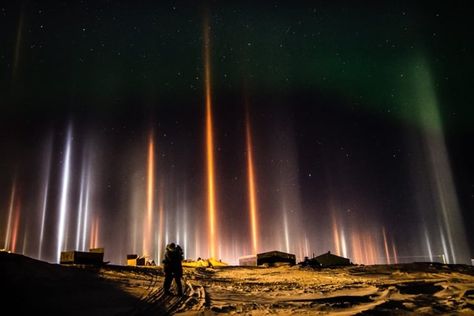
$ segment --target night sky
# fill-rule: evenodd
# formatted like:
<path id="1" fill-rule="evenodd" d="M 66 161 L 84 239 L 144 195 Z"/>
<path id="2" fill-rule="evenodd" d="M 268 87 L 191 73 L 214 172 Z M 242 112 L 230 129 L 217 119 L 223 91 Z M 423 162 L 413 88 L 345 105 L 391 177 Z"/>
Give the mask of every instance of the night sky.
<path id="1" fill-rule="evenodd" d="M 165 242 L 176 241 L 183 245 L 188 258 L 211 256 L 208 229 L 208 189 L 206 145 L 206 48 L 208 55 L 209 86 L 212 110 L 217 216 L 217 256 L 229 262 L 252 252 L 252 230 L 249 201 L 248 158 L 252 152 L 257 212 L 258 251 L 279 250 L 295 253 L 300 258 L 330 250 L 361 264 L 428 260 L 465 263 L 474 257 L 474 235 L 472 231 L 474 199 L 472 75 L 474 51 L 473 24 L 468 8 L 456 3 L 429 6 L 373 3 L 362 6 L 343 2 L 332 4 L 298 2 L 254 4 L 244 2 L 237 4 L 170 2 L 78 1 L 73 4 L 63 1 L 11 1 L 0 6 L 0 241 L 0 247 L 48 261 L 57 261 L 57 251 L 104 247 L 106 259 L 122 264 L 127 253 L 143 253 L 159 260 Z M 247 127 L 253 144 L 248 150 Z M 151 160 L 153 167 L 152 181 L 148 175 Z"/>

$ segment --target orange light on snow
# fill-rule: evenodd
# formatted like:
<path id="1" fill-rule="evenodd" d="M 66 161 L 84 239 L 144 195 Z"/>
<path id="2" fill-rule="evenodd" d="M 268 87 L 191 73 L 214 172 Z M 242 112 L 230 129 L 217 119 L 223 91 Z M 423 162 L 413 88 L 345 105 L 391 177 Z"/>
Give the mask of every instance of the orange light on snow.
<path id="1" fill-rule="evenodd" d="M 251 135 L 249 118 L 247 116 L 246 127 L 247 155 L 248 179 L 249 200 L 250 219 L 252 235 L 252 239 L 253 253 L 256 254 L 258 250 L 258 234 L 257 229 L 258 225 L 257 218 L 257 212 L 256 191 L 255 184 L 254 167 L 252 146 L 252 142 Z"/>
<path id="2" fill-rule="evenodd" d="M 90 243 L 90 248 L 97 248 L 99 243 L 99 220 L 97 216 L 94 216 L 94 217 L 91 224 L 90 236 L 90 240 L 89 245 Z"/>
<path id="3" fill-rule="evenodd" d="M 144 228 L 143 251 L 143 255 L 151 255 L 152 231 L 153 212 L 154 200 L 154 149 L 154 140 L 151 132 L 150 134 L 148 144 L 147 169 L 147 182 L 146 205 L 146 215 L 144 219 Z"/>
<path id="4" fill-rule="evenodd" d="M 390 261 L 390 256 L 388 246 L 386 234 L 385 227 L 383 227 L 382 230 L 383 235 L 384 247 L 386 258 L 386 263 L 388 264 L 392 263 Z"/>
<path id="5" fill-rule="evenodd" d="M 341 255 L 341 251 L 339 233 L 337 225 L 337 223 L 335 215 L 333 213 L 332 217 L 333 223 L 333 235 L 335 247 L 335 251 L 336 255 L 340 256 Z"/>
<path id="6" fill-rule="evenodd" d="M 209 21 L 206 15 L 204 25 L 204 45 L 205 79 L 205 93 L 206 115 L 206 151 L 207 173 L 207 185 L 208 229 L 209 249 L 210 257 L 215 259 L 216 253 L 216 242 L 217 238 L 216 233 L 216 219 L 215 176 L 214 172 L 215 168 L 214 163 L 213 124 L 212 113 L 211 91 L 210 46 Z"/>

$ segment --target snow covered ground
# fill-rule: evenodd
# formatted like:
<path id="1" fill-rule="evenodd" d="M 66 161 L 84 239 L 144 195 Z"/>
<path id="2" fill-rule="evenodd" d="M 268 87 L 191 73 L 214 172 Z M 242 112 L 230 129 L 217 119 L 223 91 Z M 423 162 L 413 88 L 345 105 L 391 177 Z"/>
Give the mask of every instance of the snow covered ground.
<path id="1" fill-rule="evenodd" d="M 186 296 L 164 296 L 162 289 L 163 275 L 161 267 L 140 268 L 108 265 L 101 268 L 67 267 L 46 263 L 19 255 L 0 253 L 0 276 L 6 294 L 2 294 L 4 304 L 21 312 L 41 314 L 88 315 L 204 315 L 227 314 L 262 315 L 272 314 L 287 315 L 305 315 L 326 314 L 337 315 L 372 314 L 419 315 L 474 314 L 474 267 L 462 265 L 450 265 L 419 263 L 396 265 L 357 266 L 329 269 L 317 269 L 285 266 L 264 268 L 250 267 L 186 268 L 183 280 L 186 285 Z"/>

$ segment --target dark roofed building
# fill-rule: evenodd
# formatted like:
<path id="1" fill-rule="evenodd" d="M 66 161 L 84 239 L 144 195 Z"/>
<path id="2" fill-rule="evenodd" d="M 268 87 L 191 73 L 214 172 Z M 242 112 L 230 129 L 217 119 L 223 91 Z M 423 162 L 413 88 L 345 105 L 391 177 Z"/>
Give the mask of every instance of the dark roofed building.
<path id="1" fill-rule="evenodd" d="M 96 250 L 88 252 L 78 251 L 62 251 L 60 255 L 60 264 L 75 264 L 96 265 L 100 265 L 104 264 L 103 260 L 104 256 L 103 247 L 101 252 Z"/>
<path id="2" fill-rule="evenodd" d="M 351 265 L 350 259 L 332 254 L 331 254 L 329 250 L 327 253 L 320 255 L 316 257 L 312 258 L 312 260 L 316 260 L 322 267 L 337 266 L 344 266 Z"/>
<path id="3" fill-rule="evenodd" d="M 261 253 L 257 254 L 257 265 L 268 264 L 273 265 L 271 264 L 280 263 L 288 263 L 293 265 L 296 264 L 296 256 L 293 254 L 291 254 L 279 251 L 271 251 L 269 252 Z"/>

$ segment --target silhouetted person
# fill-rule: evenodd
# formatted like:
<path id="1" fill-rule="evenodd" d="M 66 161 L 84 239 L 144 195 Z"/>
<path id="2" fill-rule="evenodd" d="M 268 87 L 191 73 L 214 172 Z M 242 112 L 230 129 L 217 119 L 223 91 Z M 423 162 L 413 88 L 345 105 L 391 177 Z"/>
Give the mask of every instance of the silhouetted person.
<path id="1" fill-rule="evenodd" d="M 166 248 L 163 262 L 165 275 L 164 286 L 163 286 L 165 294 L 171 294 L 170 289 L 171 284 L 173 279 L 175 280 L 179 296 L 183 295 L 181 279 L 182 275 L 182 268 L 183 252 L 180 246 L 174 243 L 170 243 Z"/>

